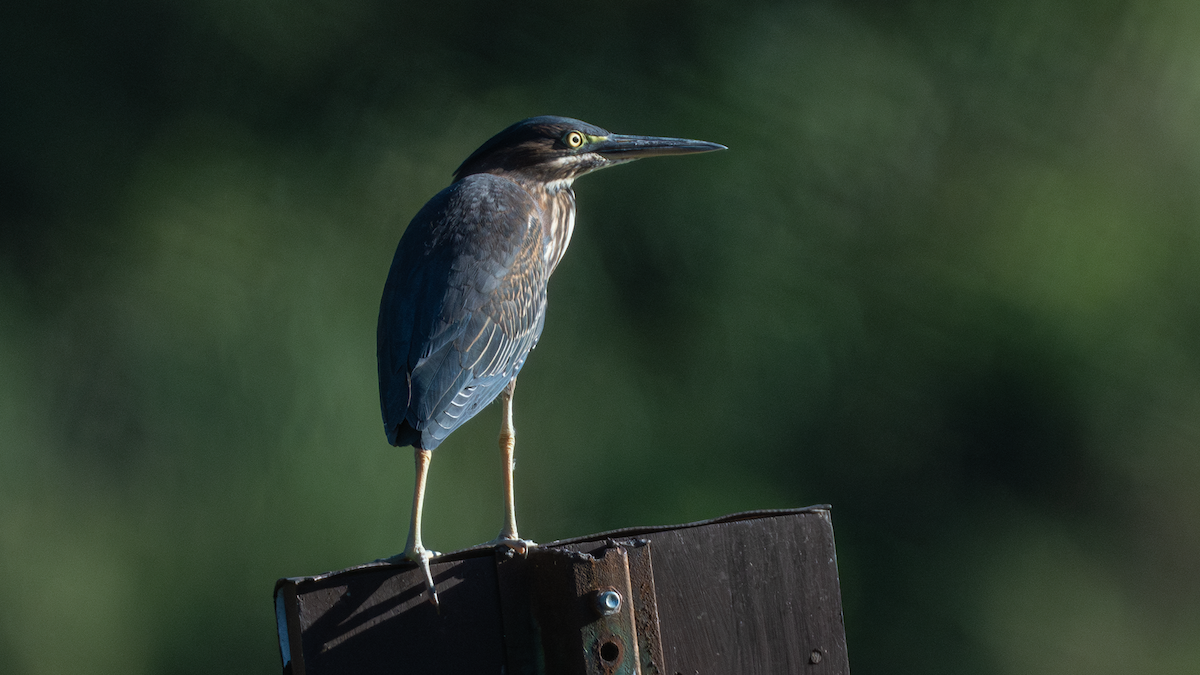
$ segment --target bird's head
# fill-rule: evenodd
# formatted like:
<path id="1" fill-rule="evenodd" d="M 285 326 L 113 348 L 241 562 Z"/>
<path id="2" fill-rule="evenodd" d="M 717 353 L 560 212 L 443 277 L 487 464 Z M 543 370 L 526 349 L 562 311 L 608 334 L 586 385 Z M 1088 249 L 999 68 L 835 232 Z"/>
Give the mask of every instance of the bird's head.
<path id="1" fill-rule="evenodd" d="M 541 116 L 520 121 L 493 136 L 462 163 L 455 172 L 455 180 L 477 173 L 491 173 L 509 175 L 521 180 L 548 183 L 562 181 L 568 184 L 576 178 L 592 171 L 650 156 L 687 154 L 723 150 L 725 146 L 703 141 L 662 137 L 619 135 L 579 120 L 552 116 Z"/>

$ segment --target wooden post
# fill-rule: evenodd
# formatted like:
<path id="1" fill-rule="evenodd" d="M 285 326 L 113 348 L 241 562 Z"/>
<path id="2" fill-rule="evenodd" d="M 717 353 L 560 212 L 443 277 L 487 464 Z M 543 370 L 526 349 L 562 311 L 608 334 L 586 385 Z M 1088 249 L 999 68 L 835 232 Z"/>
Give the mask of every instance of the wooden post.
<path id="1" fill-rule="evenodd" d="M 800 509 L 750 512 L 682 526 L 627 529 L 541 545 L 524 557 L 489 548 L 470 549 L 439 558 L 431 567 L 441 602 L 439 610 L 426 597 L 424 575 L 414 565 L 377 562 L 317 576 L 281 579 L 276 585 L 275 598 L 284 674 L 298 675 L 398 673 L 497 673 L 539 675 L 712 675 L 849 674 L 833 535 L 828 505 Z"/>

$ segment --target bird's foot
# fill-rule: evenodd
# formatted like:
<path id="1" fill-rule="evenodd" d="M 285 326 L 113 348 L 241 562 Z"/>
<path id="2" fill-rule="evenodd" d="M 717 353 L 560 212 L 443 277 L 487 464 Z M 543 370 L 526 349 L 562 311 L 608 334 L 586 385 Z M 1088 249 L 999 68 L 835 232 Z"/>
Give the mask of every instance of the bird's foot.
<path id="1" fill-rule="evenodd" d="M 440 552 L 428 550 L 423 547 L 417 547 L 386 559 L 386 562 L 416 562 L 424 573 L 427 584 L 427 588 L 430 599 L 435 608 L 440 608 L 439 600 L 432 577 L 429 562 L 432 558 L 440 556 Z"/>
<path id="2" fill-rule="evenodd" d="M 499 537 L 485 544 L 494 548 L 503 546 L 508 548 L 510 553 L 525 556 L 529 549 L 537 546 L 536 542 L 515 537 L 509 537 L 502 534 Z"/>

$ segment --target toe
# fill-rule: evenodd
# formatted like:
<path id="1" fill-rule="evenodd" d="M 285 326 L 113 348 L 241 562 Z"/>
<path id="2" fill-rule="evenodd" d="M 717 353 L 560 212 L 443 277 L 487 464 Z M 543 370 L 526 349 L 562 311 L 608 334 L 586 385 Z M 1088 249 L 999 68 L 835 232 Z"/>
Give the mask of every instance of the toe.
<path id="1" fill-rule="evenodd" d="M 518 554 L 525 555 L 529 549 L 537 546 L 535 541 L 516 538 L 509 538 L 501 537 L 487 543 L 494 547 L 504 546 Z"/>

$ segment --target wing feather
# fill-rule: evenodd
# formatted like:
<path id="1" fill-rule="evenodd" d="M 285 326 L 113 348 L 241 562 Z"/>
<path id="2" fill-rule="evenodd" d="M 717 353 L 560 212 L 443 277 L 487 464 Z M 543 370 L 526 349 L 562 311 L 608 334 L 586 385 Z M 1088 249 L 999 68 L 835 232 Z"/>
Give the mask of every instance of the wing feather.
<path id="1" fill-rule="evenodd" d="M 381 408 L 390 443 L 431 449 L 495 398 L 517 374 L 542 331 L 548 270 L 543 257 L 541 211 L 532 197 L 512 181 L 482 173 L 464 178 L 437 195 L 415 216 L 399 242 L 381 302 L 377 339 Z"/>

